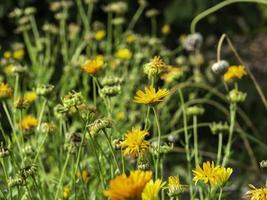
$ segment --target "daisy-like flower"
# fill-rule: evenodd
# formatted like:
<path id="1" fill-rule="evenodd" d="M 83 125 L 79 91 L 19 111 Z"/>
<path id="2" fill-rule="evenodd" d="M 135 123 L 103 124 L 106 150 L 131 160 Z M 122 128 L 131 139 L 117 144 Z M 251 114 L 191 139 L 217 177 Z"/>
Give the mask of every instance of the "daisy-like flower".
<path id="1" fill-rule="evenodd" d="M 248 191 L 247 191 L 245 195 L 244 194 L 243 198 L 253 200 L 266 200 L 267 198 L 267 189 L 266 187 L 262 188 L 257 188 L 254 186 L 250 184 L 249 187 L 252 189 Z"/>
<path id="2" fill-rule="evenodd" d="M 145 138 L 149 133 L 145 130 L 141 130 L 140 128 L 132 128 L 132 130 L 128 131 L 126 135 L 124 140 L 121 143 L 121 147 L 123 150 L 124 155 L 130 155 L 131 157 L 142 156 L 148 149 L 150 145 L 149 141 L 146 141 Z"/>
<path id="3" fill-rule="evenodd" d="M 213 187 L 221 187 L 227 182 L 231 175 L 233 171 L 232 168 L 225 168 L 221 166 L 215 166 L 213 161 L 211 163 L 208 161 L 204 163 L 203 164 L 202 168 L 198 165 L 194 171 L 193 169 L 194 176 L 193 180 L 196 184 L 199 181 L 201 181 L 205 183 L 206 184 L 208 184 Z"/>
<path id="4" fill-rule="evenodd" d="M 119 49 L 115 54 L 116 57 L 122 60 L 128 60 L 132 57 L 132 53 L 129 49 L 125 48 L 121 49 Z"/>
<path id="5" fill-rule="evenodd" d="M 142 200 L 157 200 L 158 198 L 159 190 L 160 192 L 161 188 L 165 185 L 165 182 L 163 182 L 159 179 L 158 178 L 155 182 L 152 180 L 149 181 L 146 185 L 142 193 Z"/>
<path id="6" fill-rule="evenodd" d="M 24 49 L 21 48 L 16 50 L 13 52 L 13 58 L 17 60 L 22 60 L 24 57 L 25 53 Z"/>
<path id="7" fill-rule="evenodd" d="M 167 67 L 166 63 L 158 56 L 155 56 L 154 58 L 150 60 L 150 62 L 144 65 L 144 73 L 148 75 L 149 79 L 150 78 L 165 71 L 166 71 Z"/>
<path id="8" fill-rule="evenodd" d="M 26 102 L 30 103 L 34 102 L 37 98 L 37 96 L 38 96 L 36 92 L 32 91 L 27 91 L 29 92 L 25 92 L 24 96 L 23 94 L 23 98 Z"/>
<path id="9" fill-rule="evenodd" d="M 86 73 L 90 75 L 94 75 L 100 70 L 104 63 L 103 59 L 100 58 L 100 57 L 96 57 L 98 58 L 92 59 L 87 60 L 83 66 L 82 65 L 82 70 Z"/>
<path id="10" fill-rule="evenodd" d="M 183 193 L 187 190 L 187 186 L 186 185 L 182 185 L 180 182 L 180 180 L 178 176 L 170 176 L 168 179 L 168 192 L 169 196 L 176 196 L 181 193 Z"/>
<path id="11" fill-rule="evenodd" d="M 4 98 L 8 98 L 12 96 L 12 90 L 8 85 L 4 83 L 0 83 L 0 99 Z"/>
<path id="12" fill-rule="evenodd" d="M 153 104 L 158 103 L 164 100 L 162 99 L 167 96 L 169 93 L 170 92 L 166 89 L 158 89 L 158 91 L 152 86 L 148 87 L 150 88 L 146 87 L 145 86 L 145 91 L 139 90 L 136 93 L 136 94 L 134 98 L 134 102 L 136 103 L 143 104 Z"/>
<path id="13" fill-rule="evenodd" d="M 99 41 L 103 40 L 106 35 L 106 32 L 104 30 L 100 30 L 96 32 L 95 34 L 95 38 L 98 42 Z"/>
<path id="14" fill-rule="evenodd" d="M 227 71 L 224 75 L 223 77 L 225 82 L 227 82 L 234 79 L 240 79 L 245 75 L 247 74 L 246 70 L 244 66 L 240 65 L 241 66 L 230 66 L 227 70 Z"/>
<path id="15" fill-rule="evenodd" d="M 129 176 L 123 175 L 118 176 L 111 180 L 109 184 L 109 189 L 105 191 L 104 190 L 104 195 L 112 200 L 125 200 L 131 198 L 133 199 L 139 197 L 144 189 L 147 183 L 151 180 L 152 176 L 152 172 L 150 171 L 145 171 L 137 170 L 135 171 L 131 171 Z"/>
<path id="16" fill-rule="evenodd" d="M 21 121 L 19 125 L 21 128 L 21 129 L 26 130 L 26 131 L 31 129 L 37 126 L 38 124 L 38 120 L 34 117 L 30 115 L 29 115 L 25 117 L 21 120 Z"/>

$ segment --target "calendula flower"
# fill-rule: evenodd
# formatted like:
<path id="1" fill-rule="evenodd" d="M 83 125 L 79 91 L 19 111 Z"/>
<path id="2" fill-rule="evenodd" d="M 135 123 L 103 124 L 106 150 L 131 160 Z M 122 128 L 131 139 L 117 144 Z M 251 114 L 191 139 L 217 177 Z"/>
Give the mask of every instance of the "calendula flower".
<path id="1" fill-rule="evenodd" d="M 228 180 L 233 171 L 232 168 L 225 168 L 221 166 L 215 166 L 213 161 L 211 164 L 208 160 L 207 162 L 203 163 L 203 168 L 202 168 L 198 165 L 194 171 L 193 169 L 194 176 L 193 180 L 196 184 L 199 181 L 201 181 L 205 183 L 206 184 L 208 184 L 213 187 L 223 186 Z"/>
<path id="2" fill-rule="evenodd" d="M 139 128 L 132 128 L 132 130 L 128 131 L 126 135 L 124 140 L 121 142 L 121 146 L 123 150 L 124 155 L 130 155 L 131 157 L 135 157 L 140 155 L 142 156 L 148 149 L 150 145 L 150 143 L 144 139 L 149 134 L 146 130 L 142 130 Z"/>
<path id="3" fill-rule="evenodd" d="M 12 90 L 8 85 L 4 83 L 0 83 L 0 99 L 4 98 L 8 98 L 12 96 Z"/>
<path id="4" fill-rule="evenodd" d="M 90 177 L 89 171 L 85 169 L 81 171 L 79 171 L 78 170 L 77 175 L 83 182 L 87 183 Z"/>
<path id="5" fill-rule="evenodd" d="M 261 188 L 257 188 L 254 186 L 250 184 L 249 187 L 252 189 L 248 191 L 247 191 L 243 198 L 249 199 L 252 200 L 266 200 L 267 198 L 267 188 L 265 187 Z"/>
<path id="6" fill-rule="evenodd" d="M 170 33 L 171 32 L 171 28 L 169 24 L 164 24 L 161 29 L 162 34 L 166 35 Z"/>
<path id="7" fill-rule="evenodd" d="M 100 59 L 100 57 L 95 59 L 90 59 L 86 61 L 84 65 L 82 66 L 82 70 L 86 73 L 90 75 L 94 75 L 100 70 L 104 63 L 103 59 Z"/>
<path id="8" fill-rule="evenodd" d="M 168 195 L 171 196 L 176 196 L 181 193 L 183 193 L 187 190 L 187 186 L 186 185 L 182 185 L 180 182 L 180 180 L 178 176 L 170 176 L 168 179 Z"/>
<path id="9" fill-rule="evenodd" d="M 71 189 L 69 188 L 71 187 L 65 186 L 63 189 L 63 198 L 66 199 L 70 196 Z"/>
<path id="10" fill-rule="evenodd" d="M 167 67 L 166 63 L 158 56 L 155 56 L 154 58 L 150 60 L 150 62 L 144 65 L 144 73 L 148 75 L 149 79 L 150 78 L 165 71 L 166 71 Z"/>
<path id="11" fill-rule="evenodd" d="M 158 194 L 161 189 L 165 184 L 165 182 L 163 182 L 159 179 L 158 178 L 155 182 L 152 180 L 149 181 L 146 185 L 142 193 L 142 200 L 157 200 L 158 198 Z"/>
<path id="12" fill-rule="evenodd" d="M 137 91 L 135 96 L 134 98 L 134 102 L 141 104 L 153 104 L 158 103 L 164 100 L 162 99 L 167 96 L 169 93 L 170 92 L 166 89 L 158 89 L 158 91 L 152 86 L 148 87 L 145 87 L 145 89 L 144 91 L 140 90 Z"/>
<path id="13" fill-rule="evenodd" d="M 230 66 L 227 70 L 227 71 L 224 75 L 223 77 L 225 82 L 227 82 L 234 79 L 240 79 L 245 75 L 247 74 L 246 70 L 244 66 L 240 65 L 241 66 Z"/>
<path id="14" fill-rule="evenodd" d="M 20 125 L 21 129 L 26 130 L 26 131 L 31 129 L 37 126 L 38 122 L 38 120 L 34 117 L 30 115 L 29 115 L 25 117 L 21 120 Z"/>
<path id="15" fill-rule="evenodd" d="M 116 57 L 122 60 L 128 60 L 132 57 L 132 53 L 129 49 L 125 48 L 121 49 L 119 49 L 115 54 Z"/>
<path id="16" fill-rule="evenodd" d="M 24 49 L 21 48 L 16 50 L 13 52 L 13 58 L 17 60 L 22 60 L 23 59 L 25 54 Z"/>
<path id="17" fill-rule="evenodd" d="M 29 92 L 25 92 L 24 97 L 23 95 L 24 100 L 28 102 L 28 103 L 32 103 L 33 102 L 37 99 L 38 96 L 36 92 L 34 91 L 27 91 Z"/>
<path id="18" fill-rule="evenodd" d="M 131 44 L 136 41 L 136 36 L 133 34 L 129 34 L 126 39 L 127 43 Z"/>
<path id="19" fill-rule="evenodd" d="M 99 41 L 103 40 L 106 35 L 106 31 L 102 30 L 98 30 L 100 31 L 96 31 L 95 35 L 95 39 Z"/>
<path id="20" fill-rule="evenodd" d="M 147 171 L 135 170 L 136 171 L 131 171 L 129 177 L 124 174 L 116 177 L 110 181 L 108 190 L 104 191 L 104 195 L 112 200 L 124 200 L 132 198 L 132 199 L 140 197 L 140 196 L 146 185 L 151 179 L 152 177 L 152 173 L 151 171 Z"/>

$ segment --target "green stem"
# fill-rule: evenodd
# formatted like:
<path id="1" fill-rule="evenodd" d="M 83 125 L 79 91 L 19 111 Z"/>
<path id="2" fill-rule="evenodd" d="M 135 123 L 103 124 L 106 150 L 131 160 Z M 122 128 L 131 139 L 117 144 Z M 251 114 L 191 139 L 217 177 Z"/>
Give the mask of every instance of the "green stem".
<path id="1" fill-rule="evenodd" d="M 195 160 L 195 164 L 196 166 L 199 165 L 199 161 L 198 156 L 199 152 L 198 154 L 198 140 L 197 125 L 197 117 L 195 114 L 193 117 L 193 127 L 194 143 L 194 150 Z"/>
<path id="2" fill-rule="evenodd" d="M 136 24 L 138 20 L 142 14 L 145 8 L 145 6 L 141 6 L 143 5 L 139 6 L 139 7 L 133 17 L 129 24 L 129 25 L 126 32 L 133 29 Z"/>
<path id="3" fill-rule="evenodd" d="M 46 102 L 47 104 L 47 99 L 45 99 L 42 105 L 41 111 L 38 119 L 38 123 L 37 130 L 40 131 L 40 128 L 43 116 L 45 110 Z"/>
<path id="4" fill-rule="evenodd" d="M 221 200 L 222 192 L 222 190 L 224 189 L 220 188 L 220 191 L 218 200 Z"/>
<path id="5" fill-rule="evenodd" d="M 221 133 L 219 133 L 218 136 L 218 144 L 217 159 L 217 163 L 215 164 L 219 165 L 221 161 L 222 147 L 223 138 L 223 134 Z"/>
<path id="6" fill-rule="evenodd" d="M 228 162 L 228 160 L 230 156 L 231 147 L 232 143 L 232 139 L 234 131 L 235 120 L 236 116 L 236 103 L 231 103 L 230 106 L 230 122 L 229 135 L 227 145 L 225 151 L 225 155 L 223 159 L 222 166 L 225 166 Z"/>
<path id="7" fill-rule="evenodd" d="M 157 155 L 156 159 L 155 174 L 155 179 L 159 178 L 158 177 L 158 172 L 160 157 L 160 150 L 161 134 L 161 130 L 159 121 L 156 109 L 154 108 L 156 107 L 152 107 L 152 109 L 154 113 L 155 120 L 157 128 Z"/>
<path id="8" fill-rule="evenodd" d="M 190 196 L 191 200 L 193 197 L 193 193 L 192 176 L 191 172 L 192 170 L 191 163 L 190 152 L 189 141 L 189 137 L 187 125 L 186 108 L 185 109 L 184 98 L 181 89 L 178 90 L 181 103 L 181 105 L 183 112 L 183 122 L 184 128 L 185 144 L 186 158 L 187 162 L 188 174 L 188 179 L 190 180 L 189 184 Z"/>
<path id="9" fill-rule="evenodd" d="M 191 33 L 195 33 L 196 31 L 196 26 L 199 21 L 211 14 L 221 9 L 226 6 L 231 5 L 229 4 L 240 3 L 256 3 L 267 4 L 267 1 L 265 0 L 226 0 L 204 11 L 199 14 L 192 20 L 191 25 Z"/>

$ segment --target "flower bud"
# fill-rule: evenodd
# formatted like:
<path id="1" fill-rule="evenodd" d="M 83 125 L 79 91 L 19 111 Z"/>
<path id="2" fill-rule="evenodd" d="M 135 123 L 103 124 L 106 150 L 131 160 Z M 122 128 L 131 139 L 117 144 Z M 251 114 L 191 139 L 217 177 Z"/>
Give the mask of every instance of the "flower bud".
<path id="1" fill-rule="evenodd" d="M 230 102 L 235 103 L 237 103 L 244 102 L 246 98 L 247 94 L 240 91 L 236 89 L 231 90 L 228 94 L 227 98 L 228 98 Z"/>
<path id="2" fill-rule="evenodd" d="M 209 124 L 209 125 L 211 132 L 215 135 L 221 133 L 228 133 L 229 129 L 229 126 L 227 122 L 217 122 L 219 123 L 214 122 L 212 123 Z"/>
<path id="3" fill-rule="evenodd" d="M 183 45 L 186 50 L 191 52 L 196 50 L 200 48 L 203 42 L 203 38 L 201 34 L 199 33 L 192 33 L 194 34 L 189 34 L 186 38 Z"/>
<path id="4" fill-rule="evenodd" d="M 204 108 L 197 106 L 193 106 L 186 108 L 186 114 L 189 115 L 196 115 L 194 116 L 199 115 L 203 115 L 205 110 L 204 109 Z"/>
<path id="5" fill-rule="evenodd" d="M 217 74 L 222 74 L 226 72 L 228 67 L 230 66 L 228 62 L 224 60 L 221 60 L 213 64 L 211 68 L 214 73 Z"/>
<path id="6" fill-rule="evenodd" d="M 82 92 L 76 92 L 74 91 L 72 92 L 67 95 L 63 97 L 62 102 L 64 107 L 68 109 L 70 109 L 72 107 L 77 107 L 77 106 L 82 104 L 84 101 L 84 99 L 81 93 Z"/>
<path id="7" fill-rule="evenodd" d="M 46 96 L 50 94 L 53 90 L 54 89 L 54 85 L 48 84 L 45 85 L 45 84 L 41 85 L 38 85 L 36 91 L 37 94 L 42 96 Z"/>
<path id="8" fill-rule="evenodd" d="M 106 128 L 111 128 L 111 120 L 107 118 L 101 118 L 96 120 L 92 123 L 87 126 L 88 128 L 88 133 L 86 135 L 87 138 L 90 138 L 89 133 L 92 136 L 94 136 L 100 131 Z"/>
<path id="9" fill-rule="evenodd" d="M 121 86 L 120 85 L 116 86 L 116 85 L 114 86 L 105 86 L 105 87 L 101 89 L 101 94 L 104 96 L 112 97 L 117 95 L 120 94 L 121 90 Z"/>

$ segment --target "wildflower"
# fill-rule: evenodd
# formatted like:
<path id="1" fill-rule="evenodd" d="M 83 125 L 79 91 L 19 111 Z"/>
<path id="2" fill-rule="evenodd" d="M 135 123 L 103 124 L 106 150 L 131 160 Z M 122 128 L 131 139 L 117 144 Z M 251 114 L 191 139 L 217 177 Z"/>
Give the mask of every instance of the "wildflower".
<path id="1" fill-rule="evenodd" d="M 124 174 L 116 177 L 110 181 L 108 190 L 104 191 L 104 195 L 107 197 L 111 198 L 111 200 L 125 200 L 131 198 L 136 198 L 140 196 L 143 190 L 146 185 L 151 179 L 152 175 L 152 171 L 148 171 L 134 170 L 136 171 L 131 171 L 129 177 Z"/>
<path id="2" fill-rule="evenodd" d="M 131 44 L 136 41 L 136 36 L 133 34 L 129 34 L 126 39 L 127 43 Z"/>
<path id="3" fill-rule="evenodd" d="M 112 97 L 117 95 L 120 94 L 121 90 L 121 86 L 119 85 L 115 85 L 113 86 L 105 86 L 100 90 L 102 95 L 105 96 Z"/>
<path id="4" fill-rule="evenodd" d="M 162 99 L 167 96 L 169 93 L 170 92 L 166 89 L 158 89 L 158 91 L 152 86 L 148 87 L 150 88 L 147 87 L 146 86 L 144 91 L 140 90 L 137 91 L 135 97 L 134 96 L 134 101 L 135 103 L 144 104 L 153 104 L 158 103 L 164 100 Z"/>
<path id="5" fill-rule="evenodd" d="M 213 64 L 211 68 L 214 73 L 219 74 L 224 73 L 226 72 L 228 67 L 229 67 L 229 63 L 228 62 L 224 60 L 221 60 Z"/>
<path id="6" fill-rule="evenodd" d="M 94 75 L 100 70 L 104 63 L 103 59 L 97 58 L 99 59 L 91 59 L 87 60 L 83 66 L 82 65 L 82 70 L 86 73 L 90 75 Z"/>
<path id="7" fill-rule="evenodd" d="M 128 60 L 132 57 L 132 53 L 129 49 L 125 48 L 124 48 L 117 50 L 117 52 L 115 54 L 116 57 L 122 60 Z"/>
<path id="8" fill-rule="evenodd" d="M 63 106 L 68 109 L 70 109 L 72 107 L 77 107 L 77 106 L 82 104 L 84 101 L 84 99 L 81 93 L 82 92 L 77 92 L 73 91 L 71 92 L 67 95 L 64 96 L 62 100 Z"/>
<path id="9" fill-rule="evenodd" d="M 149 141 L 146 141 L 145 138 L 149 133 L 145 130 L 141 130 L 140 128 L 132 128 L 132 130 L 128 131 L 126 134 L 125 138 L 122 143 L 121 141 L 121 146 L 123 150 L 124 155 L 130 155 L 131 157 L 135 157 L 140 155 L 142 156 L 148 149 L 150 145 Z"/>
<path id="10" fill-rule="evenodd" d="M 8 85 L 4 83 L 0 83 L 0 99 L 7 98 L 11 97 L 12 95 L 12 90 Z"/>
<path id="11" fill-rule="evenodd" d="M 236 79 L 240 79 L 245 75 L 247 74 L 246 70 L 244 66 L 240 65 L 241 66 L 230 66 L 227 71 L 224 75 L 223 77 L 225 82 L 229 82 L 231 80 Z"/>
<path id="12" fill-rule="evenodd" d="M 166 71 L 167 67 L 167 66 L 164 62 L 159 56 L 155 56 L 150 62 L 144 65 L 144 73 L 147 74 L 149 78 L 150 78 L 165 71 Z"/>
<path id="13" fill-rule="evenodd" d="M 89 171 L 85 169 L 81 171 L 79 171 L 78 170 L 77 175 L 83 182 L 87 183 L 90 177 Z"/>
<path id="14" fill-rule="evenodd" d="M 223 186 L 228 180 L 233 171 L 232 168 L 225 168 L 218 165 L 219 166 L 214 166 L 214 162 L 210 163 L 208 160 L 207 162 L 203 163 L 203 168 L 202 168 L 198 165 L 194 171 L 193 169 L 194 176 L 193 180 L 196 184 L 199 181 L 201 181 L 205 183 L 206 184 L 208 184 L 213 187 Z"/>
<path id="15" fill-rule="evenodd" d="M 27 91 L 29 92 L 25 92 L 25 94 L 23 96 L 24 100 L 28 102 L 29 103 L 30 103 L 34 102 L 37 98 L 37 93 L 34 91 Z"/>
<path id="16" fill-rule="evenodd" d="M 185 71 L 181 68 L 171 66 L 167 66 L 165 71 L 164 72 L 161 76 L 160 78 L 166 82 L 169 83 L 176 79 L 178 79 L 183 76 L 184 72 Z"/>
<path id="17" fill-rule="evenodd" d="M 249 199 L 252 200 L 266 200 L 267 198 L 267 188 L 265 187 L 261 188 L 257 188 L 254 186 L 250 184 L 249 187 L 252 189 L 248 191 L 247 191 L 243 198 Z"/>
<path id="18" fill-rule="evenodd" d="M 5 66 L 3 70 L 4 73 L 8 76 L 12 75 L 14 71 L 14 65 L 13 64 L 9 64 Z"/>
<path id="19" fill-rule="evenodd" d="M 170 176 L 168 179 L 168 195 L 172 197 L 172 196 L 176 196 L 181 193 L 183 193 L 187 190 L 187 186 L 186 185 L 182 185 L 180 182 L 180 180 L 178 176 Z"/>
<path id="20" fill-rule="evenodd" d="M 158 198 L 158 194 L 161 189 L 165 184 L 165 182 L 163 182 L 159 179 L 158 178 L 155 182 L 152 180 L 149 181 L 146 185 L 142 193 L 142 200 L 157 200 Z"/>
<path id="21" fill-rule="evenodd" d="M 117 112 L 116 114 L 116 118 L 119 122 L 120 121 L 125 119 L 125 113 L 120 111 L 121 112 Z"/>
<path id="22" fill-rule="evenodd" d="M 104 30 L 100 30 L 96 32 L 95 34 L 95 38 L 98 42 L 99 41 L 103 40 L 106 35 L 106 32 Z"/>
<path id="23" fill-rule="evenodd" d="M 26 130 L 26 131 L 31 129 L 37 126 L 38 122 L 38 120 L 34 117 L 30 115 L 29 115 L 25 117 L 21 120 L 20 125 L 21 129 Z"/>
<path id="24" fill-rule="evenodd" d="M 24 49 L 20 48 L 22 49 L 18 49 L 13 52 L 13 58 L 17 60 L 22 60 L 23 59 L 25 54 Z"/>
<path id="25" fill-rule="evenodd" d="M 167 35 L 171 32 L 171 28 L 169 24 L 164 24 L 161 29 L 162 34 Z"/>
<path id="26" fill-rule="evenodd" d="M 63 198 L 66 199 L 70 196 L 71 189 L 69 188 L 71 187 L 65 186 L 63 189 Z"/>
<path id="27" fill-rule="evenodd" d="M 6 59 L 10 59 L 12 55 L 10 51 L 5 51 L 3 55 L 4 58 Z"/>

